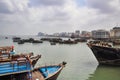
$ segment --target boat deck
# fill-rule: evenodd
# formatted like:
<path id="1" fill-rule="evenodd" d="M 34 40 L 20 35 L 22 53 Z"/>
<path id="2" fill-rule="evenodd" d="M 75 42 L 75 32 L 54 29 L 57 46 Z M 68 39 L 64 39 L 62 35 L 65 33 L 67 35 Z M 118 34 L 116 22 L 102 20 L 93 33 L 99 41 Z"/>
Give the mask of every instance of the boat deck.
<path id="1" fill-rule="evenodd" d="M 38 71 L 33 71 L 32 74 L 32 79 L 35 80 L 45 80 L 45 79 L 42 74 Z"/>
<path id="2" fill-rule="evenodd" d="M 43 67 L 39 69 L 43 76 L 46 78 L 48 77 L 57 71 L 58 71 L 59 68 L 60 70 L 60 66 L 49 66 L 47 67 Z"/>

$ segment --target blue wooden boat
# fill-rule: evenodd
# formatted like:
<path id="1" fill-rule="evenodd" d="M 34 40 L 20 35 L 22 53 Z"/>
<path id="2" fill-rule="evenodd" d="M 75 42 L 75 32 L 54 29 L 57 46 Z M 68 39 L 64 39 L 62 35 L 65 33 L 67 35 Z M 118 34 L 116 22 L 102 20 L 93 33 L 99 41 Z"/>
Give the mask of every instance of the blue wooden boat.
<path id="1" fill-rule="evenodd" d="M 52 65 L 48 66 L 40 67 L 36 69 L 35 70 L 35 71 L 39 71 L 43 76 L 45 79 L 46 80 L 56 80 L 62 69 L 65 67 L 66 63 L 67 62 L 63 62 L 63 63 L 56 65 Z"/>
<path id="2" fill-rule="evenodd" d="M 62 69 L 65 67 L 66 63 L 67 62 L 63 62 L 63 63 L 56 65 L 52 65 L 40 67 L 33 69 L 32 70 L 29 66 L 28 68 L 24 67 L 22 69 L 22 65 L 19 69 L 21 69 L 21 71 L 12 73 L 13 74 L 8 74 L 0 76 L 0 80 L 56 80 Z M 28 63 L 27 65 L 29 65 Z"/>
<path id="3" fill-rule="evenodd" d="M 0 77 L 3 76 L 17 74 L 21 73 L 19 74 L 27 72 L 32 70 L 32 69 L 35 65 L 41 56 L 42 55 L 38 55 L 36 56 L 30 57 L 28 61 L 28 59 L 24 57 L 25 58 L 18 58 L 18 59 L 5 62 L 1 62 L 0 65 Z"/>
<path id="4" fill-rule="evenodd" d="M 20 60 L 18 61 L 14 61 L 2 63 L 0 63 L 0 76 L 2 76 L 14 74 L 19 73 L 26 72 L 30 70 L 31 70 L 31 66 L 29 62 L 30 61 L 24 60 Z M 0 80 L 1 80 L 1 79 L 0 78 Z"/>

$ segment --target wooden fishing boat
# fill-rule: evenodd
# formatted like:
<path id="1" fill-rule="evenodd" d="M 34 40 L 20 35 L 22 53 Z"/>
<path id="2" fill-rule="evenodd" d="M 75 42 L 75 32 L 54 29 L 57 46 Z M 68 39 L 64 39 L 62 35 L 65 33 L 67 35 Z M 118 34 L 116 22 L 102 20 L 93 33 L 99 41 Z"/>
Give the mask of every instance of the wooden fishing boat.
<path id="1" fill-rule="evenodd" d="M 41 59 L 41 55 L 39 55 L 33 56 L 33 53 L 24 53 L 20 54 L 12 55 L 11 58 L 7 57 L 7 58 L 3 56 L 1 57 L 0 58 L 0 62 L 8 62 L 15 61 L 22 58 L 22 59 L 26 57 L 27 56 L 29 56 L 31 60 L 34 64 L 32 65 L 36 65 L 35 64 L 39 59 L 40 57 Z"/>
<path id="2" fill-rule="evenodd" d="M 5 46 L 5 47 L 0 47 L 0 62 L 10 62 L 10 61 L 14 61 L 20 58 L 25 58 L 26 56 L 29 56 L 30 57 L 30 59 L 32 59 L 35 60 L 36 59 L 36 62 L 41 57 L 41 55 L 38 55 L 38 56 L 33 57 L 34 54 L 32 52 L 30 53 L 13 54 L 14 52 L 13 52 L 13 49 L 14 47 L 13 46 Z M 35 63 L 35 61 L 34 62 Z M 12 54 L 11 53 L 12 53 Z M 37 59 L 36 58 L 37 58 Z"/>
<path id="3" fill-rule="evenodd" d="M 18 44 L 24 44 L 26 42 L 24 40 L 20 40 L 19 39 Z"/>
<path id="4" fill-rule="evenodd" d="M 59 42 L 61 44 L 77 44 L 79 42 L 69 39 L 68 40 L 64 40 Z"/>
<path id="5" fill-rule="evenodd" d="M 6 60 L 2 59 L 0 62 L 1 63 L 9 62 L 16 61 L 22 59 L 27 59 L 25 57 L 18 55 L 17 54 L 14 58 L 8 59 L 4 59 Z M 32 63 L 33 68 L 37 62 L 41 57 L 41 55 L 37 55 L 35 56 L 31 56 L 30 59 Z M 20 56 L 18 57 L 16 59 L 16 56 Z M 30 54 L 29 53 L 29 55 L 30 55 Z M 25 55 L 24 54 L 24 56 L 25 56 Z"/>
<path id="6" fill-rule="evenodd" d="M 1 62 L 0 65 L 0 74 L 6 75 L 4 74 L 9 73 L 10 73 L 10 74 L 14 72 L 17 72 L 27 69 L 25 70 L 29 70 L 31 66 L 34 67 L 37 62 L 41 56 L 42 55 L 38 55 L 36 56 L 31 57 L 25 58 L 27 57 L 21 58 L 19 58 L 15 60 L 13 60 L 6 62 Z M 28 60 L 28 58 L 29 58 L 29 59 Z M 19 68 L 20 68 L 20 69 L 19 70 Z M 26 69 L 24 69 L 24 68 L 25 68 Z"/>
<path id="7" fill-rule="evenodd" d="M 39 40 L 33 40 L 32 43 L 43 43 L 43 41 Z"/>
<path id="8" fill-rule="evenodd" d="M 13 42 L 17 42 L 22 39 L 19 37 L 14 37 L 12 38 Z"/>
<path id="9" fill-rule="evenodd" d="M 56 43 L 54 42 L 50 42 L 51 45 L 56 45 Z"/>
<path id="10" fill-rule="evenodd" d="M 120 48 L 115 48 L 110 45 L 107 43 L 106 43 L 99 41 L 90 41 L 92 42 L 88 42 L 87 44 L 92 51 L 94 55 L 100 64 L 105 65 L 119 66 L 120 66 Z"/>
<path id="11" fill-rule="evenodd" d="M 52 65 L 40 67 L 33 70 L 33 72 L 37 72 L 38 70 L 41 74 L 42 72 L 42 74 L 45 79 L 46 80 L 56 80 L 58 76 L 64 67 L 65 67 L 66 63 L 67 62 L 63 62 L 57 65 Z M 35 73 L 33 73 L 33 74 L 34 74 Z"/>
<path id="12" fill-rule="evenodd" d="M 30 69 L 31 71 L 31 65 L 29 61 L 30 60 L 24 59 L 19 59 L 19 60 L 8 62 L 6 62 L 0 63 L 0 76 L 2 76 L 14 74 L 25 72 L 29 71 Z"/>
<path id="13" fill-rule="evenodd" d="M 27 70 L 20 72 L 16 72 L 9 74 L 3 75 L 1 76 L 0 74 L 0 80 L 11 80 L 9 79 L 14 80 L 56 80 L 62 69 L 65 67 L 66 63 L 67 62 L 62 62 L 64 63 L 61 63 L 57 65 L 52 65 L 40 67 L 36 68 L 32 70 Z"/>

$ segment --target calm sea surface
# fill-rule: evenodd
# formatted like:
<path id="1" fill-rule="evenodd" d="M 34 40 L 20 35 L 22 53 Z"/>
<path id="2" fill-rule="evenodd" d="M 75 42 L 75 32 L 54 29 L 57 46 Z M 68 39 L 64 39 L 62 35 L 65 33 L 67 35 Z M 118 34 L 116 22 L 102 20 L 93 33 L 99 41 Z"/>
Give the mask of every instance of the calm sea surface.
<path id="1" fill-rule="evenodd" d="M 80 43 L 72 45 L 60 44 L 52 45 L 51 46 L 49 42 L 45 42 L 37 44 L 27 43 L 19 45 L 20 44 L 14 43 L 12 41 L 12 37 L 8 37 L 6 40 L 4 36 L 0 36 L 0 46 L 9 46 L 14 45 L 16 53 L 26 53 L 33 52 L 35 55 L 40 54 L 42 55 L 41 59 L 38 62 L 36 66 L 38 66 L 50 64 L 58 64 L 62 62 L 62 61 L 66 61 L 67 63 L 66 67 L 63 69 L 57 80 L 120 80 L 120 67 L 115 67 L 99 66 L 97 61 L 91 51 L 87 46 L 86 43 Z M 38 39 L 40 39 L 40 37 L 30 36 L 21 36 L 21 38 L 27 38 L 32 37 Z"/>

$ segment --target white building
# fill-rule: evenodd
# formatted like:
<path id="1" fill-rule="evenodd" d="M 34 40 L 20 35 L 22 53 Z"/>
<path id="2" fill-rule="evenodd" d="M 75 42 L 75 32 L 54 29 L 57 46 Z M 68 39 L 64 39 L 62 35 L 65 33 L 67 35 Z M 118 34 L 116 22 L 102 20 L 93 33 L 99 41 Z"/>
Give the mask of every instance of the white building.
<path id="1" fill-rule="evenodd" d="M 110 38 L 110 35 L 109 31 L 103 30 L 95 30 L 93 31 L 92 32 L 92 37 L 95 39 L 106 39 Z"/>
<path id="2" fill-rule="evenodd" d="M 110 37 L 113 38 L 120 38 L 120 27 L 114 27 L 114 28 L 110 30 Z"/>
<path id="3" fill-rule="evenodd" d="M 90 39 L 91 35 L 91 32 L 86 31 L 82 31 L 81 33 L 81 37 L 89 37 Z"/>

